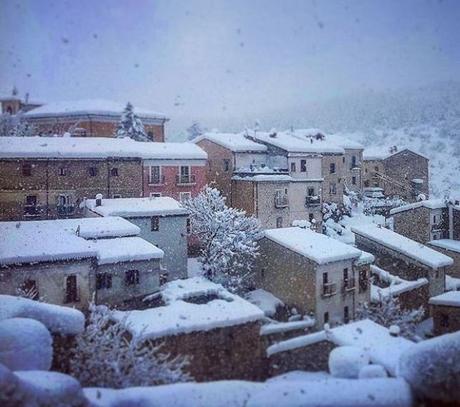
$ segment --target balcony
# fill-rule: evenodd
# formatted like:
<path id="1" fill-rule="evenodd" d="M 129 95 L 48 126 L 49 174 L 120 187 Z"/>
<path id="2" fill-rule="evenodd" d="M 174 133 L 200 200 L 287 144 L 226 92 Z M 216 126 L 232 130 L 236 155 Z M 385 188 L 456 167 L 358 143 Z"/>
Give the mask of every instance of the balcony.
<path id="1" fill-rule="evenodd" d="M 288 198 L 285 194 L 284 196 L 275 196 L 274 200 L 274 204 L 276 208 L 284 208 L 288 207 L 289 203 Z"/>
<path id="2" fill-rule="evenodd" d="M 305 206 L 307 207 L 316 206 L 320 205 L 320 197 L 318 196 L 307 196 L 305 199 Z"/>
<path id="3" fill-rule="evenodd" d="M 323 284 L 322 295 L 324 297 L 329 297 L 335 295 L 337 291 L 336 284 L 337 283 L 325 283 Z"/>
<path id="4" fill-rule="evenodd" d="M 24 216 L 33 217 L 42 215 L 41 214 L 41 207 L 36 205 L 24 205 Z"/>
<path id="5" fill-rule="evenodd" d="M 191 174 L 189 175 L 176 175 L 176 185 L 180 186 L 189 185 L 195 185 L 196 183 L 195 175 Z"/>
<path id="6" fill-rule="evenodd" d="M 345 280 L 344 279 L 343 286 L 343 292 L 346 293 L 354 291 L 356 288 L 356 282 L 354 278 L 351 279 Z"/>
<path id="7" fill-rule="evenodd" d="M 159 176 L 154 176 L 149 178 L 149 185 L 161 185 L 165 184 L 165 176 L 163 175 Z"/>
<path id="8" fill-rule="evenodd" d="M 75 206 L 73 205 L 59 205 L 56 207 L 57 209 L 58 216 L 66 216 L 71 215 L 73 214 L 75 210 Z"/>

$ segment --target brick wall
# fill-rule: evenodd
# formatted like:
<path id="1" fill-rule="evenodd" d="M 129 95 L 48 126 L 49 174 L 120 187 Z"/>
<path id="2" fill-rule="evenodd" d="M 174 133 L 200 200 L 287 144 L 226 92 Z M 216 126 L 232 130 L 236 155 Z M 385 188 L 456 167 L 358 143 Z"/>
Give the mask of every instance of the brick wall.
<path id="1" fill-rule="evenodd" d="M 452 332 L 460 331 L 460 307 L 455 307 L 440 305 L 431 305 L 431 315 L 433 319 L 433 331 L 435 335 L 441 335 Z"/>
<path id="2" fill-rule="evenodd" d="M 415 241 L 425 244 L 430 240 L 430 208 L 420 207 L 413 209 L 397 213 L 393 215 L 394 223 L 394 231 Z"/>
<path id="3" fill-rule="evenodd" d="M 31 117 L 27 119 L 36 128 L 38 133 L 43 135 L 52 134 L 62 134 L 66 132 L 71 132 L 73 128 L 83 129 L 83 131 L 79 131 L 78 135 L 90 137 L 113 137 L 116 131 L 119 121 L 118 117 L 100 119 L 85 116 L 84 118 L 80 117 L 75 118 L 61 117 L 55 117 L 47 119 L 41 118 L 40 119 Z M 165 142 L 164 124 L 143 124 L 147 135 L 150 131 L 152 133 L 153 141 L 160 142 Z"/>
<path id="4" fill-rule="evenodd" d="M 142 197 L 142 167 L 140 159 L 111 159 L 89 160 L 79 159 L 25 160 L 20 159 L 16 160 L 0 160 L 0 220 L 40 219 L 52 219 L 60 216 L 56 210 L 58 195 L 68 195 L 70 199 L 70 204 L 74 206 L 74 212 L 61 213 L 62 217 L 80 215 L 78 204 L 85 198 L 94 198 L 97 193 L 102 193 L 104 197 L 113 197 L 115 193 L 125 197 Z M 27 196 L 36 196 L 37 202 L 37 214 L 33 216 L 25 215 L 25 204 Z M 31 176 L 23 176 L 22 169 L 24 164 L 31 164 Z M 118 170 L 118 176 L 114 175 L 111 170 L 115 168 Z M 94 168 L 94 176 L 90 176 L 90 168 Z"/>

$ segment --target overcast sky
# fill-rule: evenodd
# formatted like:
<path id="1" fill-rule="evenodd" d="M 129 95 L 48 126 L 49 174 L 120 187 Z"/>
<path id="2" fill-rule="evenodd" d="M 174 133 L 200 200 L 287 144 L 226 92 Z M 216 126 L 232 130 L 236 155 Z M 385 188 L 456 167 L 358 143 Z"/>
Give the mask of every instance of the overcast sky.
<path id="1" fill-rule="evenodd" d="M 15 84 L 21 93 L 29 92 L 32 98 L 46 102 L 84 98 L 103 98 L 124 101 L 166 113 L 171 119 L 168 135 L 172 136 L 195 119 L 210 127 L 225 127 L 231 118 L 241 121 L 250 121 L 267 112 L 285 111 L 312 101 L 338 97 L 357 90 L 396 88 L 421 85 L 444 80 L 459 80 L 460 64 L 460 1 L 396 0 L 308 1 L 280 0 L 176 1 L 136 0 L 20 1 L 0 0 L 0 91 L 7 94 Z"/>

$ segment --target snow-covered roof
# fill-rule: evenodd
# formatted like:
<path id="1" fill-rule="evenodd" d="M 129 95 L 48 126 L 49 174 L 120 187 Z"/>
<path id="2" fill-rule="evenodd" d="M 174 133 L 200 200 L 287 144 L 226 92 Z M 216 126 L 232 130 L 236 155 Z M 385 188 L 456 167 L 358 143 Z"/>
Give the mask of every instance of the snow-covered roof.
<path id="1" fill-rule="evenodd" d="M 276 173 L 271 174 L 263 174 L 233 175 L 232 180 L 240 181 L 263 182 L 288 182 L 293 181 L 292 177 L 286 174 Z"/>
<path id="2" fill-rule="evenodd" d="M 279 132 L 248 131 L 247 134 L 255 140 L 269 144 L 292 153 L 303 153 L 320 154 L 325 153 L 340 154 L 344 154 L 344 149 L 341 145 L 342 141 L 337 136 L 333 137 L 325 136 L 321 130 L 315 129 L 298 129 L 296 130 L 290 130 Z M 323 138 L 316 138 L 317 133 L 323 135 Z"/>
<path id="3" fill-rule="evenodd" d="M 80 100 L 53 102 L 44 105 L 34 109 L 24 114 L 25 117 L 35 118 L 61 116 L 84 115 L 95 115 L 116 116 L 120 116 L 126 106 L 126 103 L 121 103 L 108 100 L 98 99 L 88 99 L 84 100 Z M 165 114 L 147 109 L 138 108 L 134 105 L 134 113 L 138 115 L 141 119 L 145 118 L 166 119 Z"/>
<path id="4" fill-rule="evenodd" d="M 372 274 L 377 275 L 379 279 L 389 284 L 387 287 L 383 288 L 373 284 L 371 286 L 371 301 L 375 303 L 380 303 L 384 298 L 388 298 L 391 296 L 397 296 L 405 292 L 413 290 L 428 284 L 428 280 L 425 278 L 420 278 L 416 280 L 405 280 L 386 271 L 378 267 L 373 265 L 371 269 Z"/>
<path id="5" fill-rule="evenodd" d="M 313 231 L 309 229 L 304 229 L 296 227 L 289 227 L 287 228 L 270 229 L 265 231 L 265 237 L 313 261 L 318 264 L 324 264 L 337 261 L 360 258 L 362 251 L 322 234 Z"/>
<path id="6" fill-rule="evenodd" d="M 261 289 L 256 289 L 256 290 L 249 292 L 244 297 L 250 302 L 258 307 L 263 311 L 265 315 L 270 317 L 275 315 L 278 307 L 284 306 L 284 303 L 280 299 L 276 297 L 271 293 L 265 290 Z"/>
<path id="7" fill-rule="evenodd" d="M 361 265 L 372 264 L 375 260 L 375 256 L 365 251 L 361 251 L 361 254 L 357 261 L 354 263 L 359 266 Z"/>
<path id="8" fill-rule="evenodd" d="M 128 312 L 116 311 L 113 315 L 116 320 L 123 321 L 128 331 L 133 335 L 144 340 L 199 331 L 204 331 L 256 321 L 264 317 L 263 313 L 259 308 L 240 297 L 229 292 L 220 285 L 213 283 L 202 277 L 196 277 L 188 279 L 172 281 L 162 287 L 161 295 L 166 305 L 141 311 L 133 310 Z M 192 302 L 194 298 L 202 296 L 215 296 L 219 297 L 204 304 L 197 304 Z"/>
<path id="9" fill-rule="evenodd" d="M 303 347 L 323 341 L 329 341 L 340 346 L 356 346 L 365 350 L 368 354 L 372 363 L 379 364 L 385 367 L 391 375 L 395 375 L 400 356 L 414 345 L 414 343 L 402 337 L 390 335 L 388 329 L 368 319 L 364 319 L 324 331 L 321 331 L 306 335 L 297 337 L 272 345 L 267 348 L 267 355 L 270 356 L 274 354 Z"/>
<path id="10" fill-rule="evenodd" d="M 424 155 L 419 152 L 412 149 L 404 148 L 396 151 L 390 152 L 390 147 L 386 146 L 381 146 L 377 147 L 366 148 L 363 153 L 363 159 L 367 161 L 383 160 L 392 156 L 400 153 L 404 151 L 409 151 L 422 157 L 426 159 L 430 159 Z"/>
<path id="11" fill-rule="evenodd" d="M 440 239 L 438 240 L 433 240 L 429 242 L 430 245 L 435 246 L 441 248 L 459 253 L 460 253 L 460 242 L 459 240 L 447 239 Z"/>
<path id="12" fill-rule="evenodd" d="M 453 264 L 453 259 L 428 247 L 388 229 L 369 224 L 369 225 L 352 226 L 352 232 L 367 238 L 390 249 L 394 250 L 427 266 L 436 269 Z"/>
<path id="13" fill-rule="evenodd" d="M 143 244 L 141 239 L 132 240 L 131 236 L 137 236 L 140 232 L 139 227 L 120 217 L 104 217 L 100 218 L 92 218 L 13 222 L 0 222 L 0 265 L 6 265 L 37 262 L 44 262 L 75 259 L 80 259 L 92 257 L 100 258 L 103 263 L 133 260 L 137 260 L 136 256 L 140 257 L 159 258 L 162 251 L 152 245 Z M 104 239 L 99 241 L 93 239 Z"/>
<path id="14" fill-rule="evenodd" d="M 106 199 L 102 199 L 102 206 L 96 206 L 96 199 L 87 199 L 85 202 L 85 207 L 102 216 L 138 217 L 159 216 L 187 215 L 188 211 L 176 200 L 170 197 L 146 197 L 142 198 L 128 198 Z"/>
<path id="15" fill-rule="evenodd" d="M 111 157 L 120 158 L 165 159 L 192 159 L 207 160 L 207 153 L 198 146 L 192 143 L 186 142 L 181 143 L 177 142 L 172 143 L 154 142 L 140 142 L 127 138 L 91 137 L 0 137 L 0 158 L 107 158 Z"/>
<path id="16" fill-rule="evenodd" d="M 243 133 L 226 133 L 208 132 L 201 135 L 193 140 L 194 144 L 202 140 L 208 140 L 213 142 L 234 152 L 264 152 L 268 149 L 265 145 L 255 142 L 246 138 Z"/>
<path id="17" fill-rule="evenodd" d="M 409 204 L 394 208 L 390 210 L 390 214 L 392 215 L 409 210 L 415 209 L 417 208 L 424 207 L 430 209 L 439 209 L 446 208 L 446 204 L 445 200 L 441 199 L 431 199 L 427 200 L 424 200 L 417 202 Z"/>
<path id="18" fill-rule="evenodd" d="M 50 304 L 16 296 L 4 295 L 0 295 L 0 320 L 12 318 L 27 318 L 34 319 L 44 324 L 50 332 L 68 335 L 75 335 L 84 331 L 85 319 L 83 313 L 73 308 Z"/>
<path id="19" fill-rule="evenodd" d="M 460 291 L 449 291 L 444 293 L 437 296 L 433 297 L 430 298 L 429 303 L 433 305 L 437 305 L 455 307 L 460 307 Z"/>
<path id="20" fill-rule="evenodd" d="M 124 238 L 101 239 L 92 241 L 92 243 L 97 252 L 97 258 L 98 264 L 110 264 L 122 262 L 150 260 L 163 258 L 164 252 L 149 242 L 139 237 L 122 237 Z"/>

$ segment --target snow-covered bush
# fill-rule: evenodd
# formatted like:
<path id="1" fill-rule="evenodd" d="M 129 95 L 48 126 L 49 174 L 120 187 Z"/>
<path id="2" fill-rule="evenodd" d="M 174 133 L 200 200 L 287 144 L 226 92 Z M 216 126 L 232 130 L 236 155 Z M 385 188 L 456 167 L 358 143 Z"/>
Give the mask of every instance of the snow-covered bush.
<path id="1" fill-rule="evenodd" d="M 0 321 L 0 363 L 12 370 L 48 370 L 51 366 L 53 354 L 52 341 L 52 337 L 48 330 L 42 323 L 32 319 L 22 318 L 13 318 Z"/>
<path id="2" fill-rule="evenodd" d="M 359 372 L 359 379 L 367 379 L 380 378 L 384 378 L 388 377 L 388 373 L 387 372 L 383 366 L 374 364 L 370 364 L 370 365 L 363 366 Z"/>
<path id="3" fill-rule="evenodd" d="M 460 331 L 455 333 L 443 335 L 435 338 L 423 341 L 415 345 L 402 355 L 399 362 L 399 375 L 406 379 L 419 397 L 446 402 L 458 402 L 460 399 Z"/>
<path id="4" fill-rule="evenodd" d="M 160 347 L 152 345 L 148 342 L 139 342 L 136 338 L 128 339 L 123 321 L 117 322 L 111 318 L 111 311 L 105 307 L 91 305 L 89 322 L 84 332 L 76 337 L 76 344 L 70 353 L 70 372 L 75 377 L 85 386 L 93 386 L 119 388 L 173 383 L 186 381 L 191 378 L 182 370 L 188 362 L 184 357 L 171 358 L 160 352 Z"/>
<path id="5" fill-rule="evenodd" d="M 338 378 L 350 378 L 348 379 L 358 378 L 360 372 L 363 367 L 368 365 L 370 361 L 369 356 L 363 349 L 353 346 L 341 346 L 332 350 L 329 356 L 328 364 L 331 375 Z"/>
<path id="6" fill-rule="evenodd" d="M 257 240 L 260 236 L 260 224 L 256 218 L 246 216 L 244 211 L 227 207 L 224 198 L 216 188 L 206 187 L 198 196 L 187 201 L 185 205 L 190 213 L 192 233 L 198 237 L 201 246 L 200 259 L 206 277 L 225 286 L 228 290 L 237 291 L 244 288 L 248 285 L 252 275 L 252 264 L 258 253 L 258 247 Z"/>
<path id="7" fill-rule="evenodd" d="M 402 309 L 398 298 L 391 296 L 380 296 L 378 303 L 364 304 L 358 308 L 357 313 L 358 319 L 369 319 L 385 327 L 389 328 L 393 325 L 399 326 L 401 336 L 411 339 L 416 339 L 416 333 L 415 333 L 417 326 L 424 318 L 424 309 L 422 306 L 417 309 L 411 310 L 406 310 Z"/>
<path id="8" fill-rule="evenodd" d="M 142 122 L 136 114 L 134 113 L 132 104 L 128 102 L 126 107 L 122 113 L 120 121 L 116 130 L 116 134 L 115 134 L 117 138 L 125 138 L 127 137 L 137 141 L 150 141 L 146 133 Z"/>
<path id="9" fill-rule="evenodd" d="M 335 222 L 338 222 L 343 219 L 345 215 L 349 216 L 350 214 L 350 208 L 348 208 L 343 205 L 339 206 L 338 204 L 325 202 L 322 206 L 323 220 L 324 221 L 328 221 L 326 220 L 331 219 Z"/>
<path id="10" fill-rule="evenodd" d="M 0 114 L 0 136 L 8 136 L 25 137 L 34 136 L 36 133 L 36 128 L 25 120 L 22 115 L 22 112 L 18 112 L 16 115 L 4 114 Z"/>

